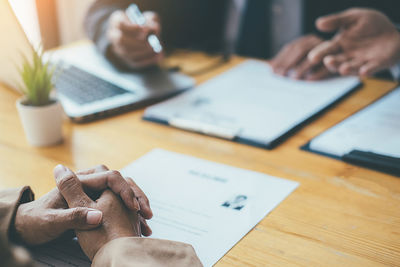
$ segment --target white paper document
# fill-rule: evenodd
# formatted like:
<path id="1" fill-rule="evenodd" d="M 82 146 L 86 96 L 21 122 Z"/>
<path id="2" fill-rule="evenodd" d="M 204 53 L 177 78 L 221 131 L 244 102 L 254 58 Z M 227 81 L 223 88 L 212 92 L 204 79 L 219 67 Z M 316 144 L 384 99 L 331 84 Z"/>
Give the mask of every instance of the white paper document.
<path id="1" fill-rule="evenodd" d="M 354 77 L 335 78 L 316 82 L 297 81 L 275 75 L 268 64 L 260 61 L 248 60 L 234 68 L 186 93 L 169 100 L 146 109 L 144 118 L 150 120 L 164 122 L 176 127 L 229 139 L 238 138 L 256 143 L 262 146 L 268 146 L 279 138 L 355 89 L 360 82 L 358 78 Z"/>
<path id="2" fill-rule="evenodd" d="M 135 181 L 143 190 L 149 198 L 154 217 L 148 222 L 153 232 L 152 238 L 157 238 L 183 242 L 192 245 L 204 266 L 212 266 L 222 257 L 259 222 L 300 185 L 296 182 L 274 177 L 264 174 L 228 166 L 160 149 L 155 149 L 123 169 L 121 173 L 125 176 L 133 177 Z M 39 266 L 59 266 L 63 267 L 76 266 L 90 266 L 90 263 L 80 250 L 76 242 L 69 242 L 56 245 L 52 244 L 34 249 L 33 255 Z"/>
<path id="3" fill-rule="evenodd" d="M 134 178 L 136 183 L 142 188 L 149 198 L 154 215 L 153 219 L 148 222 L 154 232 L 152 237 L 183 242 L 193 245 L 200 259 L 205 266 L 212 266 L 222 257 L 260 221 L 280 203 L 299 185 L 295 182 L 277 178 L 264 174 L 228 166 L 184 155 L 157 149 L 149 153 L 122 170 L 122 174 Z"/>
<path id="4" fill-rule="evenodd" d="M 311 150 L 325 153 L 340 157 L 351 152 L 351 151 L 356 150 L 367 152 L 371 152 L 382 155 L 400 158 L 400 88 L 397 89 L 385 96 L 379 100 L 340 123 L 314 139 L 310 143 Z"/>

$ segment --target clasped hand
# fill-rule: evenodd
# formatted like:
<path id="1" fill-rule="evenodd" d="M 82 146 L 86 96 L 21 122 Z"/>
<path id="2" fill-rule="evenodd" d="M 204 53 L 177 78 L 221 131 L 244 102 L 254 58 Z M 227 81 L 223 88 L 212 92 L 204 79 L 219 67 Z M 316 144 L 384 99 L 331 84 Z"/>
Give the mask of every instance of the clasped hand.
<path id="1" fill-rule="evenodd" d="M 145 221 L 153 216 L 147 197 L 131 178 L 123 178 L 119 172 L 110 170 L 102 165 L 86 170 L 75 173 L 59 164 L 54 170 L 57 187 L 39 199 L 19 206 L 16 213 L 14 225 L 14 232 L 19 240 L 29 245 L 39 245 L 53 240 L 74 230 L 79 240 L 80 245 L 88 257 L 92 259 L 98 250 L 109 241 L 121 237 L 130 237 L 143 235 L 147 236 L 151 235 L 151 230 Z"/>

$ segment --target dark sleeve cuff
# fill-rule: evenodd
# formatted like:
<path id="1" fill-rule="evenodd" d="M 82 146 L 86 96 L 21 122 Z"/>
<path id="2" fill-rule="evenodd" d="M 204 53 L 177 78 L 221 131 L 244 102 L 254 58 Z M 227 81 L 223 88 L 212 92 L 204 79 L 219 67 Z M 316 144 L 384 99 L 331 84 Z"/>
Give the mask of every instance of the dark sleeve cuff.
<path id="1" fill-rule="evenodd" d="M 30 187 L 22 187 L 22 188 L 3 190 L 0 191 L 0 235 L 9 238 L 12 231 L 16 213 L 18 208 L 20 204 L 26 203 L 34 200 L 34 195 Z"/>
<path id="2" fill-rule="evenodd" d="M 99 50 L 100 53 L 106 57 L 109 57 L 110 51 L 111 43 L 108 38 L 107 33 L 108 23 L 109 25 L 108 19 L 105 21 L 104 21 L 102 25 L 98 27 L 101 27 L 101 34 L 99 34 L 96 40 L 94 40 L 98 50 Z"/>

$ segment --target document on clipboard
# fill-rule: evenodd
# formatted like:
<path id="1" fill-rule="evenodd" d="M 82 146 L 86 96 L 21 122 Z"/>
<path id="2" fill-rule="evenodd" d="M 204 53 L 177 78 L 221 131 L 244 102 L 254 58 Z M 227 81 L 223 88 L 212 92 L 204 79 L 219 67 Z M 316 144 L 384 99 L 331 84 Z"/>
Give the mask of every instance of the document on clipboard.
<path id="1" fill-rule="evenodd" d="M 159 104 L 147 108 L 142 119 L 169 125 L 178 128 L 269 149 L 273 148 L 292 134 L 299 128 L 357 89 L 361 81 L 356 77 L 348 77 L 334 78 L 315 82 L 297 81 L 275 75 L 267 63 L 255 60 L 248 60 L 219 76 L 204 83 L 191 91 Z"/>
<path id="2" fill-rule="evenodd" d="M 341 159 L 347 162 L 369 168 L 395 175 L 400 176 L 400 87 L 399 87 L 372 104 L 312 140 L 305 148 L 314 152 Z"/>

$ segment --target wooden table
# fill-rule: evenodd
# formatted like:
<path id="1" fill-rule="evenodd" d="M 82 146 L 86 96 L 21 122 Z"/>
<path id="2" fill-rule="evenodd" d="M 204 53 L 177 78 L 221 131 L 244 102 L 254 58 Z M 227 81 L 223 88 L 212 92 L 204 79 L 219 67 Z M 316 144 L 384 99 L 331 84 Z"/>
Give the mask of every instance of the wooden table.
<path id="1" fill-rule="evenodd" d="M 179 130 L 140 120 L 144 110 L 135 111 L 89 124 L 79 125 L 66 121 L 64 127 L 65 141 L 62 145 L 46 148 L 34 148 L 27 144 L 15 105 L 18 95 L 9 89 L 0 86 L 0 188 L 31 185 L 37 196 L 41 196 L 55 186 L 51 171 L 58 162 L 76 169 L 85 168 L 102 162 L 113 169 L 120 169 L 154 148 L 161 148 L 300 182 L 301 186 L 270 214 L 265 218 L 220 261 L 216 266 L 400 266 L 400 179 L 384 174 L 354 166 L 332 159 L 303 151 L 298 148 L 311 139 L 372 102 L 395 87 L 394 83 L 376 80 L 366 80 L 363 88 L 318 119 L 301 130 L 294 136 L 274 150 L 270 151 Z M 196 68 L 210 60 L 200 54 L 189 54 L 181 53 L 172 58 L 172 63 L 184 64 L 186 69 Z M 242 59 L 234 58 L 231 62 L 195 78 L 200 83 L 238 64 Z"/>

